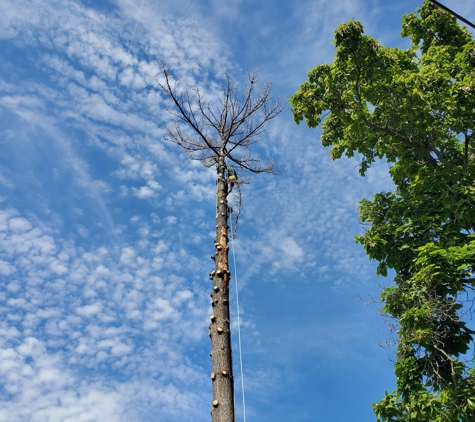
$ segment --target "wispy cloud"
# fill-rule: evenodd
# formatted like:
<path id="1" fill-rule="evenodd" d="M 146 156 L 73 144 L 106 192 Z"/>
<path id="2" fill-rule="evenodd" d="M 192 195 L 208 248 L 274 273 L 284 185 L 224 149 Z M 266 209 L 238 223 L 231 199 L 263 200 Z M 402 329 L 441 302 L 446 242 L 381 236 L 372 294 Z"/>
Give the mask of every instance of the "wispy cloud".
<path id="1" fill-rule="evenodd" d="M 186 279 L 177 274 L 186 269 L 188 274 L 196 268 L 194 260 L 180 260 L 184 263 L 177 267 L 175 257 L 186 255 L 182 250 L 175 251 L 162 242 L 150 253 L 139 252 L 134 246 L 118 249 L 101 248 L 94 251 L 85 251 L 60 238 L 48 226 L 37 226 L 14 210 L 0 212 L 0 249 L 3 296 L 0 301 L 3 314 L 1 352 L 3 356 L 0 368 L 10 399 L 1 406 L 8 411 L 3 420 L 19 420 L 29 415 L 34 420 L 65 420 L 68 416 L 80 420 L 93 420 L 101 412 L 103 420 L 120 420 L 137 405 L 129 400 L 138 394 L 134 379 L 139 375 L 152 391 L 187 388 L 205 380 L 201 368 L 186 357 L 186 345 L 204 341 L 205 313 L 198 305 L 205 293 L 200 284 L 185 284 Z M 96 382 L 93 367 L 120 371 L 122 381 L 112 379 Z M 165 396 L 159 395 L 163 413 L 177 414 L 175 398 L 164 404 Z M 180 393 L 187 402 L 194 402 L 199 398 L 191 393 Z M 161 259 L 159 266 L 165 277 L 155 275 L 156 259 Z M 189 407 L 189 420 L 201 420 Z M 149 420 L 139 412 L 141 420 Z"/>
<path id="2" fill-rule="evenodd" d="M 378 36 L 390 41 L 399 28 L 383 28 L 377 18 L 396 5 L 379 2 L 320 1 L 284 2 L 265 1 L 142 2 L 138 0 L 116 0 L 111 2 L 10 0 L 0 2 L 1 79 L 0 84 L 0 133 L 2 145 L 0 164 L 0 376 L 2 380 L 0 421 L 208 421 L 210 394 L 207 325 L 209 321 L 208 276 L 213 266 L 215 172 L 189 160 L 177 145 L 164 143 L 162 135 L 171 118 L 166 109 L 170 105 L 155 83 L 163 59 L 171 68 L 181 87 L 199 87 L 211 101 L 219 98 L 219 77 L 225 69 L 240 81 L 245 69 L 259 67 L 262 79 L 275 79 L 275 92 L 284 97 L 294 92 L 310 67 L 333 60 L 332 32 L 344 19 L 362 19 Z M 358 200 L 390 186 L 385 164 L 376 164 L 365 179 L 359 178 L 356 159 L 332 162 L 319 143 L 319 133 L 294 126 L 288 109 L 271 123 L 257 153 L 274 157 L 282 172 L 276 176 L 259 176 L 243 187 L 244 206 L 235 243 L 241 295 L 242 327 L 246 341 L 251 394 L 249 414 L 263 419 L 285 415 L 285 405 L 299 411 L 287 413 L 300 420 L 314 420 L 314 414 L 285 397 L 299 378 L 305 386 L 294 397 L 315 389 L 312 370 L 301 371 L 300 360 L 316 364 L 364 361 L 363 341 L 372 341 L 368 330 L 378 323 L 362 324 L 363 315 L 347 296 L 374 283 L 374 268 L 352 238 L 360 230 L 355 210 Z M 318 390 L 322 398 L 332 393 L 326 387 Z M 411 10 L 416 6 L 407 1 L 399 7 Z M 371 358 L 385 359 L 368 348 Z M 353 397 L 353 406 L 364 406 Z"/>

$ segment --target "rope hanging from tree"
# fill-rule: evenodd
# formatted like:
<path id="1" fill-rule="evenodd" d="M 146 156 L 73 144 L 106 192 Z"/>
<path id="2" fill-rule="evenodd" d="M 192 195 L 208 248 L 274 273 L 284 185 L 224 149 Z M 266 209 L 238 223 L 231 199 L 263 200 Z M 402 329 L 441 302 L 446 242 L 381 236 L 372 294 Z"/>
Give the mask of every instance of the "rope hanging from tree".
<path id="1" fill-rule="evenodd" d="M 241 384 L 242 394 L 243 416 L 243 421 L 246 422 L 246 411 L 245 398 L 244 377 L 243 370 L 242 351 L 241 338 L 240 321 L 239 298 L 238 280 L 236 260 L 235 253 L 234 242 L 235 234 L 233 230 L 232 215 L 230 216 L 231 240 L 233 258 L 235 283 L 236 297 L 237 322 L 238 340 L 239 358 L 240 366 Z M 232 214 L 232 209 L 230 213 Z"/>

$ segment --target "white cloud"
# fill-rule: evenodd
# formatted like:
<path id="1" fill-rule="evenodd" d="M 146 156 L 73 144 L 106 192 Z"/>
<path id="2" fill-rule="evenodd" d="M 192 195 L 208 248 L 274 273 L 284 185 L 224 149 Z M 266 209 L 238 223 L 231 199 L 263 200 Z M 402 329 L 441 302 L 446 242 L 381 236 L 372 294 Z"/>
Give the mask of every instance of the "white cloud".
<path id="1" fill-rule="evenodd" d="M 300 261 L 304 255 L 303 251 L 295 241 L 295 240 L 289 237 L 286 237 L 281 241 L 280 246 L 286 256 L 293 260 Z"/>
<path id="2" fill-rule="evenodd" d="M 0 274 L 6 276 L 10 275 L 16 271 L 15 267 L 14 267 L 7 262 L 2 260 L 0 260 Z"/>
<path id="3" fill-rule="evenodd" d="M 95 315 L 101 311 L 102 309 L 102 304 L 100 303 L 93 303 L 95 304 L 87 305 L 83 306 L 76 309 L 76 312 L 80 315 L 87 317 Z"/>
<path id="4" fill-rule="evenodd" d="M 7 413 L 0 413 L 0 420 L 16 421 L 23 420 L 96 420 L 101 411 L 101 420 L 121 420 L 131 414 L 137 420 L 144 420 L 149 405 L 138 411 L 135 404 L 152 393 L 155 405 L 161 404 L 167 417 L 193 421 L 202 405 L 187 407 L 167 398 L 167 391 L 174 391 L 185 401 L 196 402 L 197 398 L 191 391 L 197 379 L 207 380 L 200 368 L 187 362 L 182 338 L 195 342 L 204 340 L 205 311 L 189 304 L 205 292 L 190 284 L 184 289 L 185 278 L 171 275 L 160 279 L 151 272 L 158 254 L 164 258 L 159 266 L 169 267 L 168 274 L 173 274 L 175 257 L 179 257 L 190 270 L 197 271 L 198 267 L 193 260 L 183 260 L 184 251 L 175 252 L 161 239 L 150 255 L 143 255 L 131 246 L 120 249 L 99 248 L 92 251 L 83 251 L 58 237 L 46 226 L 39 226 L 12 209 L 0 212 L 0 257 L 15 249 L 14 243 L 31 242 L 31 247 L 16 251 L 10 262 L 0 261 L 0 269 L 5 268 L 3 282 L 14 276 L 4 294 L 3 307 L 8 314 L 20 317 L 0 322 L 0 377 L 5 380 L 4 388 L 11 394 L 7 402 L 0 397 L 1 406 Z M 102 376 L 100 383 L 87 376 L 87 370 L 100 364 L 120 368 L 125 379 L 121 381 Z M 157 381 L 181 366 L 180 370 L 189 373 L 178 383 Z M 134 375 L 144 372 L 142 385 L 148 384 L 149 393 L 133 381 Z M 29 229 L 16 232 L 17 239 L 5 235 L 10 227 Z M 168 346 L 157 348 L 156 341 Z M 169 355 L 168 348 L 173 348 L 173 354 Z"/>
<path id="5" fill-rule="evenodd" d="M 13 218 L 9 220 L 9 227 L 11 231 L 17 231 L 21 232 L 26 231 L 31 229 L 31 225 L 26 219 L 22 218 Z"/>
<path id="6" fill-rule="evenodd" d="M 0 175 L 0 184 L 7 188 L 13 188 L 15 187 L 14 183 L 1 174 Z"/>
<path id="7" fill-rule="evenodd" d="M 160 184 L 153 180 L 149 180 L 147 183 L 148 186 L 154 190 L 161 190 L 162 188 L 162 186 Z"/>
<path id="8" fill-rule="evenodd" d="M 82 225 L 77 225 L 77 230 L 80 235 L 85 238 L 89 236 L 89 230 Z"/>
<path id="9" fill-rule="evenodd" d="M 155 190 L 150 188 L 147 186 L 143 186 L 139 188 L 132 188 L 133 194 L 137 197 L 141 199 L 149 199 L 153 198 L 157 196 L 157 194 Z"/>
<path id="10" fill-rule="evenodd" d="M 215 171 L 189 161 L 179 147 L 162 141 L 165 123 L 170 120 L 165 101 L 154 80 L 160 70 L 159 57 L 169 63 L 181 86 L 200 86 L 214 99 L 219 85 L 212 79 L 226 67 L 232 75 L 240 68 L 260 66 L 262 75 L 272 77 L 285 96 L 295 90 L 309 68 L 333 57 L 332 32 L 341 21 L 364 14 L 367 20 L 379 13 L 363 2 L 303 2 L 291 7 L 285 21 L 268 12 L 266 1 L 249 11 L 247 2 L 233 1 L 213 8 L 214 0 L 202 3 L 145 1 L 133 43 L 129 46 L 139 5 L 135 0 L 118 0 L 100 10 L 85 5 L 84 1 L 0 1 L 0 36 L 15 53 L 15 57 L 5 54 L 0 93 L 1 134 L 16 161 L 0 177 L 5 190 L 4 205 L 23 209 L 21 213 L 12 208 L 0 212 L 0 305 L 7 318 L 0 320 L 0 376 L 9 395 L 0 396 L 0 420 L 14 421 L 148 421 L 203 421 L 208 419 L 209 383 L 206 328 L 209 303 L 207 273 L 214 267 L 208 256 L 213 250 L 215 203 Z M 250 186 L 243 186 L 244 205 L 236 248 L 244 301 L 250 299 L 268 278 L 276 281 L 275 289 L 303 282 L 308 291 L 298 312 L 318 293 L 311 283 L 345 292 L 361 284 L 375 270 L 352 239 L 358 229 L 355 211 L 357 200 L 387 186 L 386 167 L 377 165 L 364 181 L 358 177 L 355 160 L 332 163 L 318 143 L 318 132 L 295 129 L 287 109 L 270 127 L 260 152 L 273 154 L 283 170 L 279 176 L 257 176 Z M 270 391 L 288 388 L 286 366 L 303 344 L 315 362 L 321 354 L 339 359 L 352 356 L 343 334 L 330 341 L 332 330 L 340 330 L 345 324 L 324 325 L 321 331 L 309 328 L 311 320 L 281 324 L 274 337 L 289 339 L 299 326 L 294 348 L 275 343 L 265 325 L 268 302 L 262 296 L 246 305 L 242 326 L 255 340 L 256 354 L 266 355 L 266 363 L 252 373 L 258 400 L 266 400 L 258 383 Z M 16 65 L 16 54 L 22 62 L 20 73 Z M 272 361 L 282 362 L 277 373 Z M 222 40 L 241 40 L 224 46 Z M 262 313 L 257 317 L 252 313 L 257 306 Z M 313 344 L 314 337 L 328 340 Z M 244 9 L 247 19 L 238 19 Z"/>
<path id="11" fill-rule="evenodd" d="M 166 220 L 167 224 L 172 225 L 176 224 L 177 220 L 177 217 L 175 216 L 168 216 L 164 219 Z"/>

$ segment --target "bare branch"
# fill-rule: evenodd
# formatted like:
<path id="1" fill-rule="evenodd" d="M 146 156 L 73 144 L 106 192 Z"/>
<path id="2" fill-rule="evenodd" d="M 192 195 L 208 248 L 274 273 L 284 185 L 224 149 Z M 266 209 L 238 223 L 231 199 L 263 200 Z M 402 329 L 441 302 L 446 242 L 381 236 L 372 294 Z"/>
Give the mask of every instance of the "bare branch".
<path id="1" fill-rule="evenodd" d="M 164 93 L 166 93 L 172 100 L 178 112 L 175 112 L 168 110 L 170 113 L 191 126 L 194 131 L 207 147 L 214 151 L 217 155 L 219 153 L 209 141 L 196 119 L 193 109 L 193 101 L 188 91 L 185 91 L 185 95 L 176 93 L 176 83 L 172 85 L 171 81 L 172 79 L 166 66 L 162 62 L 162 74 L 165 80 L 165 83 L 157 82 Z M 188 143 L 184 139 L 181 145 L 185 148 Z M 175 127 L 177 127 L 177 123 L 175 123 Z"/>
<path id="2" fill-rule="evenodd" d="M 215 165 L 220 156 L 226 157 L 240 168 L 255 173 L 274 173 L 274 167 L 272 159 L 268 164 L 263 163 L 261 157 L 254 157 L 249 147 L 260 141 L 265 128 L 266 123 L 278 115 L 283 109 L 283 102 L 271 98 L 271 82 L 263 83 L 259 91 L 259 83 L 256 73 L 248 73 L 248 85 L 240 94 L 238 84 L 232 81 L 226 72 L 222 86 L 222 96 L 218 101 L 218 105 L 207 102 L 204 94 L 197 88 L 189 89 L 179 92 L 168 68 L 162 62 L 162 71 L 163 81 L 156 80 L 161 89 L 172 101 L 174 108 L 168 110 L 175 118 L 172 126 L 167 126 L 167 133 L 164 138 L 182 147 L 191 159 L 199 160 L 207 167 Z"/>

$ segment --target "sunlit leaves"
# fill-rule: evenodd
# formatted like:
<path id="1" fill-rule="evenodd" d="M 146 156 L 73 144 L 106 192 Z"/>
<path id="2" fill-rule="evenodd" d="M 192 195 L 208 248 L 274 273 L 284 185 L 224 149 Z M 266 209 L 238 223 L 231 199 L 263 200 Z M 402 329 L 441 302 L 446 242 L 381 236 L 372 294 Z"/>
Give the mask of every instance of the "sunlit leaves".
<path id="1" fill-rule="evenodd" d="M 460 27 L 452 16 L 426 1 L 417 13 L 404 16 L 402 35 L 411 38 L 412 47 L 406 50 L 381 46 L 378 41 L 364 34 L 362 25 L 354 20 L 343 24 L 335 32 L 336 56 L 333 64 L 320 65 L 309 71 L 307 80 L 291 98 L 295 122 L 305 121 L 310 128 L 322 124 L 322 145 L 330 147 L 332 159 L 356 155 L 361 159 L 360 171 L 362 176 L 375 160 L 385 158 L 390 165 L 390 173 L 395 185 L 394 191 L 380 193 L 359 203 L 360 220 L 368 229 L 355 240 L 363 246 L 368 256 L 378 262 L 377 273 L 386 277 L 391 269 L 395 274 L 395 284 L 382 291 L 383 311 L 397 321 L 398 346 L 395 364 L 397 387 L 395 392 L 389 393 L 373 408 L 380 421 L 406 422 L 439 421 L 455 422 L 475 420 L 475 385 L 473 363 L 473 340 L 475 333 L 463 319 L 473 304 L 475 285 L 475 141 L 473 134 L 475 122 L 475 43 L 464 27 Z"/>

